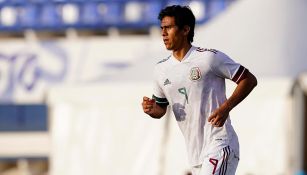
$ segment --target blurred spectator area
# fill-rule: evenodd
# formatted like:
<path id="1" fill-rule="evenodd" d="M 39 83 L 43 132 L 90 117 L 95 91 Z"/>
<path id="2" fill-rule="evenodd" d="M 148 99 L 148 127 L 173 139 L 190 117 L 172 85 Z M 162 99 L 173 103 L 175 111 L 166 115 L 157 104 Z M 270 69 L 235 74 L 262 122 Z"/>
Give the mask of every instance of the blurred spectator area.
<path id="1" fill-rule="evenodd" d="M 0 175 L 20 175 L 24 174 L 33 175 L 47 175 L 49 167 L 49 155 L 50 143 L 48 131 L 48 107 L 44 104 L 0 104 L 0 109 Z"/>
<path id="2" fill-rule="evenodd" d="M 22 32 L 26 30 L 43 31 L 53 32 L 64 31 L 69 28 L 80 30 L 106 30 L 110 28 L 127 29 L 137 30 L 142 29 L 148 29 L 153 26 L 158 26 L 159 22 L 157 16 L 161 8 L 171 4 L 189 5 L 195 14 L 197 23 L 200 24 L 204 23 L 214 16 L 228 7 L 234 0 L 150 0 L 0 0 L 0 32 Z"/>

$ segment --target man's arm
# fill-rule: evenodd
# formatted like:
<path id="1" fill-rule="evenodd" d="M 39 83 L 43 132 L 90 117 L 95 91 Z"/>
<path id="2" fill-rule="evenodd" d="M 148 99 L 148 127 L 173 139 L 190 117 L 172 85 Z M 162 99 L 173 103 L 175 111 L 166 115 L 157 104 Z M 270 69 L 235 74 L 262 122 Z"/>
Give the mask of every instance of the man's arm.
<path id="1" fill-rule="evenodd" d="M 145 113 L 152 117 L 152 118 L 159 119 L 165 115 L 167 108 L 167 106 L 161 106 L 157 105 L 157 104 L 154 99 L 150 99 L 150 98 L 144 96 L 143 99 L 142 105 L 144 113 Z"/>
<path id="2" fill-rule="evenodd" d="M 257 80 L 255 76 L 251 73 L 247 71 L 245 78 L 240 81 L 237 86 L 232 95 L 217 109 L 211 115 L 208 119 L 208 122 L 210 122 L 215 126 L 219 127 L 223 126 L 226 120 L 229 115 L 229 112 L 244 99 L 245 99 L 257 84 Z"/>

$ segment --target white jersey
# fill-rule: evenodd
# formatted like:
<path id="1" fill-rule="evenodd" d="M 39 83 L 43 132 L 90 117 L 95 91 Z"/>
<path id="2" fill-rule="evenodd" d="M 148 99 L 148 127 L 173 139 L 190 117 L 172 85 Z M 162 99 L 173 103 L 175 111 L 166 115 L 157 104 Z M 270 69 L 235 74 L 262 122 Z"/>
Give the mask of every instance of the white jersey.
<path id="1" fill-rule="evenodd" d="M 154 73 L 154 92 L 153 97 L 159 105 L 166 105 L 170 104 L 179 126 L 184 136 L 190 162 L 192 166 L 199 165 L 203 162 L 204 157 L 215 151 L 227 146 L 232 146 L 234 150 L 238 153 L 238 143 L 237 136 L 233 128 L 229 116 L 223 127 L 214 127 L 207 121 L 209 116 L 226 100 L 225 87 L 225 79 L 230 79 L 236 82 L 240 82 L 240 77 L 248 70 L 239 64 L 235 62 L 226 55 L 221 52 L 211 49 L 204 49 L 192 46 L 181 62 L 172 55 L 158 63 L 155 68 Z"/>

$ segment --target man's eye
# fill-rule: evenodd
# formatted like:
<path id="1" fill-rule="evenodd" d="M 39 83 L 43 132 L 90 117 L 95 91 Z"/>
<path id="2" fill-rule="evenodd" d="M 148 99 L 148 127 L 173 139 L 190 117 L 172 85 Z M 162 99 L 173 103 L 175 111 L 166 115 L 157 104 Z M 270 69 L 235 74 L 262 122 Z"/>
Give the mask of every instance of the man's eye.
<path id="1" fill-rule="evenodd" d="M 172 27 L 170 26 L 163 26 L 165 27 L 160 27 L 162 31 L 164 29 L 167 30 L 168 30 Z"/>

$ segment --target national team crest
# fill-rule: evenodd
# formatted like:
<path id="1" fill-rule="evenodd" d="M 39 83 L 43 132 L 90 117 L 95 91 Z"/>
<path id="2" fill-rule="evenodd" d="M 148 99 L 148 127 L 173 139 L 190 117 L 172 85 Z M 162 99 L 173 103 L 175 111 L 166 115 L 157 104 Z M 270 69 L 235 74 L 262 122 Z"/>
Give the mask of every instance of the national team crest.
<path id="1" fill-rule="evenodd" d="M 190 78 L 192 81 L 196 81 L 200 79 L 201 77 L 201 72 L 199 68 L 197 67 L 193 67 L 190 72 Z"/>

